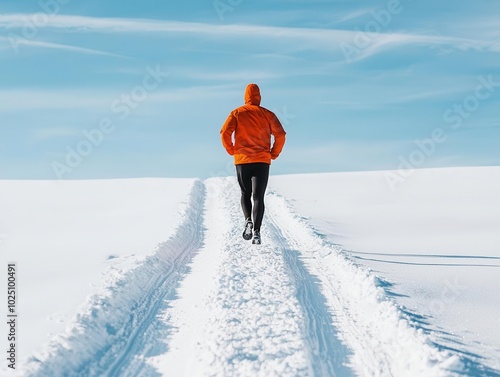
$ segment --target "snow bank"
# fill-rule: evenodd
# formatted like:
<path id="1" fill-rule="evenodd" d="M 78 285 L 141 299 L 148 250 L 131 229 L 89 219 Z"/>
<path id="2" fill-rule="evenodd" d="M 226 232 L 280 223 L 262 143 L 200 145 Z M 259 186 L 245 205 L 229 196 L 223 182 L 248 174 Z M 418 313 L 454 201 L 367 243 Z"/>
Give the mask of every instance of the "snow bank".
<path id="1" fill-rule="evenodd" d="M 200 223 L 204 193 L 203 184 L 196 180 L 192 185 L 190 197 L 176 231 L 169 240 L 159 245 L 153 254 L 136 261 L 125 271 L 111 267 L 106 272 L 107 279 L 101 290 L 88 298 L 79 310 L 75 318 L 64 332 L 56 336 L 41 354 L 35 356 L 30 359 L 25 371 L 28 376 L 100 375 L 100 370 L 112 370 L 120 360 L 120 355 L 126 354 L 128 346 L 135 336 L 129 331 L 141 331 L 140 323 L 146 321 L 150 313 L 154 313 L 154 306 L 158 304 L 164 291 L 163 286 L 166 280 L 176 276 L 180 261 L 185 262 L 190 256 L 190 252 L 198 245 L 189 247 L 197 238 L 196 233 L 200 232 Z M 88 363 L 94 359 L 99 363 Z"/>
<path id="2" fill-rule="evenodd" d="M 303 219 L 293 213 L 283 197 L 274 194 L 267 197 L 267 204 L 271 218 L 279 224 L 295 249 L 303 253 L 311 273 L 317 276 L 322 284 L 324 294 L 332 310 L 337 326 L 342 330 L 341 337 L 353 351 L 351 362 L 352 366 L 361 376 L 448 376 L 461 374 L 463 366 L 459 358 L 435 347 L 427 336 L 413 325 L 410 318 L 402 312 L 381 287 L 378 279 L 366 269 L 354 264 L 344 254 L 342 249 L 323 240 Z"/>

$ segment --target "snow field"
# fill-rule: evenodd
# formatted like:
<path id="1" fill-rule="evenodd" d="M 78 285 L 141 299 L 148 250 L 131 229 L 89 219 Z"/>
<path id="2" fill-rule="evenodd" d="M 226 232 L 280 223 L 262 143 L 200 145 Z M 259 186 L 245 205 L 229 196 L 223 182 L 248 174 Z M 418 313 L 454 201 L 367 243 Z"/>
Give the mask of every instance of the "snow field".
<path id="1" fill-rule="evenodd" d="M 317 232 L 309 220 L 292 211 L 290 200 L 269 189 L 266 199 L 267 210 L 262 229 L 263 245 L 254 245 L 242 239 L 243 223 L 236 180 L 232 177 L 191 181 L 189 197 L 173 227 L 169 228 L 170 237 L 150 255 L 111 257 L 102 285 L 85 301 L 64 331 L 52 339 L 46 347 L 31 358 L 20 375 L 43 377 L 74 376 L 276 376 L 468 376 L 468 361 L 461 352 L 440 345 L 418 314 L 398 305 L 388 282 L 358 262 L 352 255 Z"/>

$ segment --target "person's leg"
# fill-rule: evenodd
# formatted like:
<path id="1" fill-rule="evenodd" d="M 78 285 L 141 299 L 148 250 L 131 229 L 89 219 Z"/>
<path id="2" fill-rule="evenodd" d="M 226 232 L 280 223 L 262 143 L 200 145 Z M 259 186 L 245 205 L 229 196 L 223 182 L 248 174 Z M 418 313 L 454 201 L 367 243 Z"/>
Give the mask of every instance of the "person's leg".
<path id="1" fill-rule="evenodd" d="M 242 164 L 240 165 L 236 165 L 237 179 L 240 187 L 241 193 L 241 204 L 243 212 L 245 219 L 251 218 L 252 212 L 252 204 L 251 200 L 252 190 L 252 178 L 249 164 Z"/>
<path id="2" fill-rule="evenodd" d="M 255 165 L 253 172 L 252 186 L 253 206 L 253 210 L 254 230 L 259 233 L 264 213 L 265 208 L 264 201 L 265 192 L 267 187 L 269 176 L 269 164 L 263 163 L 259 163 Z"/>

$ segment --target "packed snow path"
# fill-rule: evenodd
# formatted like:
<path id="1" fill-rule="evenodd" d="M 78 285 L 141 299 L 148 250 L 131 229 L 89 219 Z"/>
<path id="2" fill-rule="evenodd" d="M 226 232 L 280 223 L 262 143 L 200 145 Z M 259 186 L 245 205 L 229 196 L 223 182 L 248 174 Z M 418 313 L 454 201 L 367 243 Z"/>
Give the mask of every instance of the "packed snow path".
<path id="1" fill-rule="evenodd" d="M 267 211 L 262 233 L 264 245 L 257 246 L 243 240 L 238 190 L 234 178 L 216 178 L 194 183 L 183 219 L 174 235 L 155 252 L 90 298 L 69 329 L 51 343 L 44 354 L 33 358 L 26 371 L 29 376 L 370 376 L 440 376 L 461 375 L 464 371 L 459 357 L 438 349 L 388 297 L 374 276 L 351 262 L 340 249 L 326 243 L 299 217 L 294 215 L 283 198 L 271 192 L 266 199 Z"/>

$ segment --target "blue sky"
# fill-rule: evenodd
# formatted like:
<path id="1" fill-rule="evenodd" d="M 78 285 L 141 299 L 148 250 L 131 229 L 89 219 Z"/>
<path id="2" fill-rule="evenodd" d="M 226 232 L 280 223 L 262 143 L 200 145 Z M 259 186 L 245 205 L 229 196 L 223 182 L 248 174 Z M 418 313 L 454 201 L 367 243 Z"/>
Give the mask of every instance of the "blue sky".
<path id="1" fill-rule="evenodd" d="M 232 161 L 220 144 L 219 129 L 231 110 L 242 104 L 245 85 L 253 81 L 261 86 L 262 105 L 276 112 L 289 135 L 281 158 L 272 164 L 273 174 L 500 164 L 500 60 L 499 1 L 332 1 L 252 0 L 167 2 L 46 0 L 37 2 L 1 1 L 0 10 L 0 179 L 75 179 L 133 177 L 206 177 L 233 173 Z"/>

